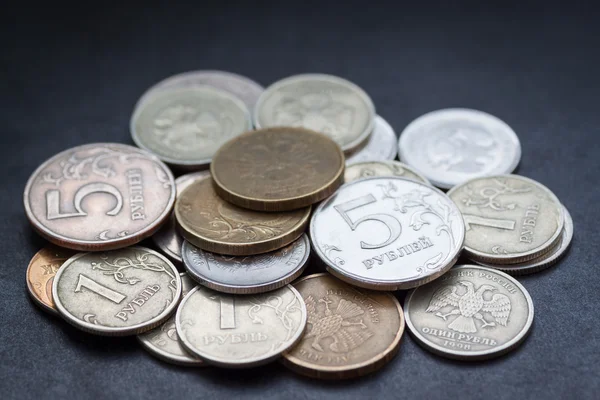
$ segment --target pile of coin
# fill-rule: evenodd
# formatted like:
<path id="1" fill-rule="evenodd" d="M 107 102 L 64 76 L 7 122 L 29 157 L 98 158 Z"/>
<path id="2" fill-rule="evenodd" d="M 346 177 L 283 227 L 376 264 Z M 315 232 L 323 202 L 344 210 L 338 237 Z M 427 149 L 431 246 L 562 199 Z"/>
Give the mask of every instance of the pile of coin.
<path id="1" fill-rule="evenodd" d="M 298 75 L 278 81 L 266 89 L 246 77 L 219 71 L 196 71 L 170 77 L 149 89 L 136 104 L 129 127 L 136 146 L 100 142 L 68 149 L 45 162 L 31 175 L 24 192 L 25 211 L 34 229 L 53 244 L 35 254 L 27 270 L 27 286 L 34 301 L 81 330 L 98 335 L 137 335 L 145 350 L 165 361 L 182 365 L 235 368 L 257 366 L 278 359 L 290 369 L 307 376 L 329 379 L 351 378 L 373 372 L 389 362 L 397 352 L 406 323 L 417 342 L 441 356 L 466 360 L 490 358 L 514 349 L 528 334 L 533 322 L 533 302 L 525 288 L 511 275 L 535 272 L 554 264 L 567 250 L 573 235 L 573 223 L 566 209 L 548 188 L 530 179 L 511 174 L 520 162 L 521 148 L 515 132 L 498 118 L 476 110 L 450 109 L 431 112 L 410 123 L 397 140 L 392 126 L 375 113 L 373 102 L 363 89 L 339 77 L 317 74 Z M 403 308 L 390 292 L 410 289 Z M 309 262 L 326 272 L 302 276 Z M 461 254 L 478 264 L 455 265 Z M 155 249 L 135 245 L 151 236 Z"/>

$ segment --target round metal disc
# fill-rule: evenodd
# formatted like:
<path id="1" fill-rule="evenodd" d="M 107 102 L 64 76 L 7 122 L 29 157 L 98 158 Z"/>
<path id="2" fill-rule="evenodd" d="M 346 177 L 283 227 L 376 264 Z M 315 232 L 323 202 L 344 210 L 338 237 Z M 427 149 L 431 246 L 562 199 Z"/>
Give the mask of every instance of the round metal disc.
<path id="1" fill-rule="evenodd" d="M 400 177 L 417 181 L 430 185 L 429 181 L 417 171 L 413 168 L 407 165 L 397 161 L 366 161 L 353 164 L 347 165 L 344 174 L 344 179 L 345 183 L 351 182 L 357 180 L 372 177 L 388 177 L 393 176 Z"/>
<path id="2" fill-rule="evenodd" d="M 374 120 L 374 127 L 373 131 L 363 146 L 351 154 L 346 157 L 346 165 L 362 162 L 371 161 L 377 161 L 394 160 L 397 155 L 397 137 L 392 127 L 381 117 L 377 115 Z"/>

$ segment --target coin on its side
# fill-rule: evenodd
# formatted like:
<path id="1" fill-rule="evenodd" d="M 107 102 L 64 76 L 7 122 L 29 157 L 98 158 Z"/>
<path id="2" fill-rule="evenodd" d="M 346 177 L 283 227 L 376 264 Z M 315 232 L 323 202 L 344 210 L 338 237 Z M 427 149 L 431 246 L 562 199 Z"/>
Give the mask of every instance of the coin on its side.
<path id="1" fill-rule="evenodd" d="M 411 333 L 424 348 L 444 357 L 465 360 L 479 360 L 499 356 L 512 350 L 524 340 L 532 325 L 534 314 L 532 299 L 526 289 L 515 279 L 504 273 L 493 269 L 471 265 L 462 265 L 454 268 L 440 278 L 433 282 L 415 289 L 408 294 L 404 305 L 406 322 Z"/>
<path id="2" fill-rule="evenodd" d="M 304 233 L 298 240 L 276 251 L 252 256 L 226 256 L 203 251 L 186 241 L 183 245 L 182 252 L 185 267 L 191 277 L 204 286 L 224 293 L 241 294 L 250 294 L 268 292 L 279 288 L 296 279 L 303 271 L 307 263 L 310 252 L 310 242 Z"/>
<path id="3" fill-rule="evenodd" d="M 503 175 L 473 179 L 455 187 L 447 195 L 454 201 L 462 213 L 466 229 L 465 250 L 470 259 L 498 264 L 507 264 L 524 262 L 535 258 L 551 250 L 559 239 L 564 226 L 563 206 L 550 190 L 536 181 L 517 175 Z"/>
<path id="4" fill-rule="evenodd" d="M 268 87 L 258 100 L 254 112 L 254 124 L 257 129 L 279 126 L 289 126 L 306 128 L 325 134 L 331 138 L 346 152 L 356 149 L 368 138 L 374 128 L 375 109 L 370 97 L 358 86 L 344 79 L 330 75 L 318 74 L 305 74 L 289 77 L 281 80 Z"/>
<path id="5" fill-rule="evenodd" d="M 417 171 L 413 168 L 407 165 L 397 161 L 366 161 L 353 164 L 347 165 L 344 174 L 344 179 L 345 183 L 371 177 L 385 177 L 396 176 L 421 182 L 430 185 L 429 181 Z"/>
<path id="6" fill-rule="evenodd" d="M 50 245 L 42 249 L 35 254 L 28 266 L 26 276 L 27 287 L 32 299 L 43 309 L 53 314 L 58 314 L 52 297 L 52 285 L 56 274 L 58 270 L 66 260 L 76 253 L 71 250 L 65 249 Z"/>
<path id="7" fill-rule="evenodd" d="M 252 128 L 250 113 L 244 103 L 234 96 L 224 91 L 207 86 L 198 86 L 189 88 L 163 90 L 149 98 L 137 108 L 131 118 L 130 127 L 133 140 L 138 146 L 151 152 L 167 163 L 181 168 L 194 169 L 206 168 L 211 161 L 213 155 L 223 143 Z"/>
<path id="8" fill-rule="evenodd" d="M 173 212 L 167 222 L 152 237 L 154 244 L 166 255 L 172 260 L 180 264 L 182 263 L 181 249 L 184 241 L 183 237 L 178 233 L 175 213 Z M 182 191 L 195 181 L 206 177 L 210 175 L 209 171 L 200 171 L 179 176 L 175 181 L 177 196 L 181 195 Z"/>
<path id="9" fill-rule="evenodd" d="M 53 298 L 59 313 L 68 322 L 77 328 L 97 335 L 116 336 L 135 335 L 150 330 L 164 322 L 176 308 L 181 296 L 181 281 L 179 273 L 170 261 L 155 251 L 141 247 L 129 247 L 107 252 L 79 253 L 66 261 L 56 274 L 53 284 Z"/>
<path id="10" fill-rule="evenodd" d="M 342 184 L 344 168 L 344 154 L 336 143 L 325 135 L 302 128 L 278 127 L 245 133 L 223 145 L 215 155 L 211 164 L 210 169 L 217 194 L 225 200 L 244 208 L 260 211 L 286 211 L 309 206 L 329 196 Z"/>
<path id="11" fill-rule="evenodd" d="M 377 161 L 394 160 L 397 155 L 397 137 L 392 127 L 381 117 L 377 115 L 374 120 L 374 127 L 373 131 L 362 147 L 350 154 L 346 158 L 346 165 L 360 162 L 371 161 Z"/>
<path id="12" fill-rule="evenodd" d="M 324 379 L 345 379 L 359 377 L 378 370 L 390 361 L 397 352 L 405 326 L 403 312 L 397 299 L 391 294 L 364 290 L 348 285 L 326 273 L 321 273 L 305 277 L 294 284 L 304 299 L 308 313 L 306 333 L 298 344 L 283 355 L 282 363 L 291 369 L 303 375 Z"/>
<path id="13" fill-rule="evenodd" d="M 173 89 L 181 89 L 200 86 L 209 86 L 229 92 L 240 99 L 245 103 L 249 110 L 253 109 L 260 95 L 263 93 L 264 89 L 261 85 L 247 77 L 230 72 L 214 70 L 200 70 L 181 73 L 167 78 L 154 85 L 145 92 L 137 103 L 137 107 L 154 95 L 159 93 L 164 90 Z"/>
<path id="14" fill-rule="evenodd" d="M 434 111 L 421 116 L 409 124 L 400 135 L 399 144 L 400 160 L 419 169 L 435 186 L 446 189 L 478 177 L 511 173 L 517 166 L 521 157 L 521 146 L 517 136 L 510 126 L 496 117 L 481 111 L 457 108 Z"/>
<path id="15" fill-rule="evenodd" d="M 100 143 L 79 146 L 62 152 L 43 163 L 30 177 L 24 192 L 24 204 L 27 216 L 34 228 L 43 236 L 57 245 L 77 250 L 110 250 L 132 245 L 152 235 L 170 215 L 175 199 L 174 178 L 167 166 L 154 156 L 135 147 L 120 144 Z"/>
<path id="16" fill-rule="evenodd" d="M 216 292 L 204 287 L 196 287 L 184 298 L 177 312 L 176 321 L 177 332 L 184 347 L 207 363 L 221 367 L 240 368 L 257 366 L 270 362 L 297 343 L 305 329 L 307 316 L 305 304 L 297 290 L 288 285 L 277 290 L 264 294 L 239 296 Z"/>
<path id="17" fill-rule="evenodd" d="M 178 365 L 191 366 L 200 366 L 204 364 L 201 360 L 188 353 L 181 345 L 176 330 L 174 313 L 169 319 L 160 326 L 137 336 L 138 340 L 148 352 L 164 361 Z M 180 274 L 182 286 L 182 298 L 186 296 L 193 288 L 197 286 L 196 282 L 189 277 L 185 272 Z"/>
<path id="18" fill-rule="evenodd" d="M 241 256 L 260 254 L 276 250 L 289 244 L 301 236 L 305 229 L 310 215 L 311 207 L 292 211 L 267 213 L 254 211 L 241 208 L 229 203 L 218 196 L 213 189 L 212 178 L 207 178 L 196 181 L 183 191 L 176 203 L 175 212 L 180 232 L 184 238 L 199 248 L 210 252 L 228 255 Z"/>
<path id="19" fill-rule="evenodd" d="M 322 202 L 315 212 L 311 220 L 310 230 L 313 249 L 334 276 L 356 286 L 376 290 L 395 290 L 412 288 L 436 279 L 455 264 L 463 244 L 465 229 L 460 212 L 454 203 L 441 191 L 423 183 L 397 177 L 374 177 L 347 183 L 338 190 L 335 195 Z"/>

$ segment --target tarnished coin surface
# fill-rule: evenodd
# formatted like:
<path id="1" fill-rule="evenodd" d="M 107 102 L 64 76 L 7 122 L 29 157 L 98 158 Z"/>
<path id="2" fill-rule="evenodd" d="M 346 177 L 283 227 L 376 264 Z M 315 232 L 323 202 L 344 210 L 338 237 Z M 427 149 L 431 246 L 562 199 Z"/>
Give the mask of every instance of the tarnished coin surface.
<path id="1" fill-rule="evenodd" d="M 166 224 L 164 224 L 152 237 L 154 244 L 165 254 L 171 259 L 178 263 L 182 263 L 181 250 L 184 240 L 177 229 L 177 224 L 174 211 Z M 177 196 L 179 196 L 185 188 L 195 181 L 210 176 L 210 171 L 199 171 L 192 173 L 183 175 L 177 178 L 175 181 Z"/>
<path id="2" fill-rule="evenodd" d="M 281 80 L 268 87 L 259 99 L 254 111 L 254 124 L 257 129 L 278 126 L 285 126 L 302 127 L 326 134 L 339 144 L 343 151 L 351 151 L 359 146 L 367 139 L 374 127 L 375 109 L 370 97 L 358 86 L 344 79 L 330 75 L 318 74 L 304 74 L 290 77 Z"/>
<path id="3" fill-rule="evenodd" d="M 454 268 L 437 280 L 415 289 L 408 294 L 404 305 L 406 322 L 410 331 L 423 347 L 439 355 L 450 358 L 466 360 L 477 360 L 495 357 L 506 353 L 518 346 L 525 338 L 532 325 L 534 310 L 531 296 L 520 283 L 505 273 L 493 269 L 471 265 L 462 265 Z"/>
<path id="4" fill-rule="evenodd" d="M 345 183 L 371 177 L 399 177 L 418 181 L 426 184 L 430 184 L 428 180 L 412 167 L 397 161 L 366 161 L 353 164 L 347 165 L 344 174 L 344 179 Z"/>
<path id="5" fill-rule="evenodd" d="M 518 175 L 504 175 L 489 177 L 477 178 L 455 187 L 447 195 L 454 201 L 462 213 L 467 232 L 464 247 L 469 257 L 481 261 L 495 263 L 517 263 L 530 260 L 550 250 L 558 241 L 564 226 L 564 215 L 562 205 L 553 193 L 540 183 Z"/>
<path id="6" fill-rule="evenodd" d="M 520 263 L 510 264 L 496 264 L 481 262 L 477 262 L 484 266 L 497 269 L 512 275 L 523 275 L 538 272 L 548 268 L 557 263 L 566 252 L 568 250 L 573 237 L 573 221 L 567 209 L 563 205 L 563 210 L 565 218 L 565 222 L 563 230 L 559 240 L 556 246 L 548 252 L 531 260 Z"/>
<path id="7" fill-rule="evenodd" d="M 181 73 L 167 78 L 159 82 L 146 91 L 137 103 L 138 108 L 144 101 L 164 90 L 173 89 L 181 89 L 200 86 L 210 86 L 228 92 L 242 100 L 246 105 L 249 110 L 252 110 L 258 99 L 264 90 L 262 86 L 249 78 L 231 72 L 212 70 L 200 70 Z"/>
<path id="8" fill-rule="evenodd" d="M 349 165 L 355 163 L 369 161 L 377 161 L 394 160 L 397 155 L 397 137 L 392 127 L 381 117 L 377 115 L 374 120 L 374 127 L 372 132 L 362 147 L 346 157 L 346 164 Z"/>
<path id="9" fill-rule="evenodd" d="M 27 269 L 26 279 L 28 290 L 33 300 L 45 310 L 53 314 L 58 314 L 52 297 L 52 285 L 56 274 L 58 270 L 66 260 L 76 253 L 71 250 L 49 245 L 36 253 L 30 262 Z"/>
<path id="10" fill-rule="evenodd" d="M 264 253 L 276 250 L 287 245 L 300 237 L 308 224 L 311 208 L 309 207 L 292 211 L 270 213 L 253 211 L 238 207 L 220 198 L 214 191 L 211 177 L 207 177 L 193 183 L 183 191 L 176 203 L 175 210 L 176 217 L 180 231 L 184 238 L 199 248 L 210 252 L 227 255 L 244 256 Z"/>
<path id="11" fill-rule="evenodd" d="M 478 177 L 511 173 L 517 166 L 521 157 L 521 146 L 517 136 L 510 126 L 496 117 L 481 111 L 466 109 L 444 109 L 425 114 L 410 123 L 400 135 L 399 144 L 400 160 L 419 169 L 435 186 L 446 189 Z"/>
<path id="12" fill-rule="evenodd" d="M 133 140 L 138 146 L 151 152 L 169 164 L 185 168 L 204 168 L 210 163 L 213 155 L 222 144 L 252 127 L 250 113 L 244 103 L 234 96 L 224 91 L 207 86 L 198 86 L 193 88 L 163 90 L 149 98 L 137 108 L 131 118 L 130 127 Z"/>
<path id="13" fill-rule="evenodd" d="M 265 364 L 278 357 L 296 343 L 301 337 L 306 325 L 306 308 L 300 294 L 292 286 L 288 285 L 275 291 L 264 294 L 250 295 L 233 295 L 216 292 L 204 287 L 196 287 L 184 298 L 177 312 L 176 321 L 177 332 L 185 348 L 208 363 L 222 367 L 239 368 L 250 367 Z"/>
<path id="14" fill-rule="evenodd" d="M 344 185 L 331 197 L 320 204 L 311 220 L 310 230 L 313 249 L 333 275 L 353 285 L 373 290 L 390 290 L 407 289 L 424 284 L 442 275 L 455 263 L 463 244 L 465 231 L 460 212 L 451 200 L 439 190 L 425 184 L 398 177 L 375 177 L 352 182 Z"/>
<path id="15" fill-rule="evenodd" d="M 310 244 L 307 236 L 303 234 L 298 240 L 276 251 L 252 256 L 226 256 L 203 251 L 186 241 L 183 245 L 182 253 L 185 267 L 189 274 L 198 282 L 207 287 L 221 292 L 237 294 L 250 294 L 268 292 L 279 288 L 299 277 L 306 265 L 310 254 Z"/>
<path id="16" fill-rule="evenodd" d="M 294 285 L 305 301 L 308 314 L 306 331 L 301 341 L 294 347 L 283 355 L 282 361 L 284 365 L 301 374 L 312 377 L 327 379 L 347 379 L 365 375 L 381 368 L 396 355 L 405 326 L 403 313 L 397 299 L 390 294 L 365 290 L 348 285 L 326 273 L 321 273 L 308 276 L 298 281 Z"/>
<path id="17" fill-rule="evenodd" d="M 201 360 L 187 352 L 181 345 L 176 331 L 175 314 L 172 314 L 167 321 L 160 326 L 152 330 L 139 335 L 137 338 L 143 346 L 148 352 L 164 361 L 178 365 L 193 366 L 199 366 L 204 364 Z M 185 273 L 180 274 L 182 286 L 182 298 L 186 296 L 198 284 Z"/>
<path id="18" fill-rule="evenodd" d="M 80 253 L 67 260 L 56 274 L 53 284 L 53 298 L 60 315 L 68 322 L 79 329 L 96 334 L 110 336 L 134 335 L 150 330 L 165 321 L 177 306 L 181 295 L 181 281 L 179 273 L 170 261 L 155 251 L 145 248 L 136 246 L 106 252 Z"/>
<path id="19" fill-rule="evenodd" d="M 302 128 L 277 127 L 245 133 L 223 145 L 215 155 L 210 167 L 216 191 L 220 197 L 241 207 L 259 211 L 286 211 L 309 206 L 329 196 L 342 184 L 344 167 L 344 154 L 336 143 L 325 135 Z"/>
<path id="20" fill-rule="evenodd" d="M 30 177 L 24 192 L 24 204 L 27 216 L 34 228 L 43 236 L 57 245 L 77 250 L 108 250 L 128 246 L 152 235 L 169 216 L 175 200 L 174 178 L 169 169 L 157 157 L 134 147 L 120 144 L 100 143 L 79 146 L 62 152 L 43 163 Z"/>

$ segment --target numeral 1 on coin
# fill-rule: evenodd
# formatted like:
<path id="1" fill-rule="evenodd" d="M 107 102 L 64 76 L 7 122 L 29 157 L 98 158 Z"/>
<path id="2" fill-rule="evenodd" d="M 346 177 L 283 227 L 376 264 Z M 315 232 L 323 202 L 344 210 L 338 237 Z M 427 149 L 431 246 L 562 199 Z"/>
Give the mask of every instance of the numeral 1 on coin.
<path id="1" fill-rule="evenodd" d="M 220 329 L 236 329 L 235 316 L 235 310 L 234 297 L 230 296 L 225 297 L 220 297 Z"/>
<path id="2" fill-rule="evenodd" d="M 508 220 L 487 218 L 474 215 L 467 214 L 463 214 L 464 221 L 466 230 L 470 230 L 472 225 L 477 225 L 508 230 L 514 230 L 515 226 L 515 221 Z"/>
<path id="3" fill-rule="evenodd" d="M 119 304 L 126 296 L 109 288 L 98 283 L 93 280 L 82 274 L 79 274 L 79 278 L 76 285 L 75 292 L 81 292 L 81 288 L 83 287 L 113 302 Z"/>

